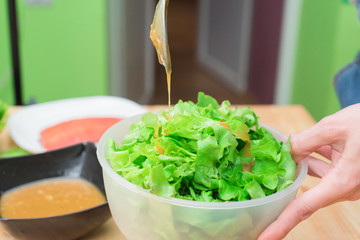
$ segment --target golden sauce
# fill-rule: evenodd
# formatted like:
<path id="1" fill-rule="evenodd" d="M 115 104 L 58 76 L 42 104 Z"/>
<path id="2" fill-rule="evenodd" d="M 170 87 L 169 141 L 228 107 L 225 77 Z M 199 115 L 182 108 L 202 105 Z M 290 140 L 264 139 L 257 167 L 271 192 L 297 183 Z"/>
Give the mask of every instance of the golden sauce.
<path id="1" fill-rule="evenodd" d="M 170 95 L 171 97 L 171 72 L 169 73 L 167 73 L 167 83 L 168 97 L 168 101 L 169 115 L 170 115 L 171 98 Z"/>
<path id="2" fill-rule="evenodd" d="M 52 178 L 33 182 L 17 187 L 4 193 L 0 201 L 0 213 L 2 218 L 36 218 L 60 215 L 82 210 L 104 203 L 106 200 L 104 196 L 96 186 L 85 180 L 77 178 Z"/>
<path id="3" fill-rule="evenodd" d="M 169 0 L 159 0 L 156 9 L 154 16 L 153 23 L 151 24 L 150 37 L 156 50 L 159 62 L 161 64 L 165 67 L 167 78 L 168 101 L 169 109 L 169 113 L 170 115 L 171 96 L 170 98 L 171 90 L 171 75 L 172 71 L 171 64 L 171 60 L 168 42 L 167 29 L 166 31 L 167 25 L 167 11 Z"/>

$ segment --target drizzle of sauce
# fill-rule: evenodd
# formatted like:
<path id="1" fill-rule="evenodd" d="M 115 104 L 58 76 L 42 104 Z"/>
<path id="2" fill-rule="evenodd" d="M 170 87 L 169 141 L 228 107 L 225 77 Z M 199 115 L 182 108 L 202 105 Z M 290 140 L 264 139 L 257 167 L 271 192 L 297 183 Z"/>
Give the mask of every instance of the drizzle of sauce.
<path id="1" fill-rule="evenodd" d="M 159 0 L 155 12 L 153 22 L 151 25 L 150 36 L 157 53 L 159 63 L 165 67 L 167 78 L 168 101 L 169 109 L 169 113 L 170 115 L 171 96 L 170 98 L 171 90 L 171 72 L 172 74 L 171 60 L 168 41 L 167 30 L 167 12 L 169 0 Z"/>
<path id="2" fill-rule="evenodd" d="M 60 177 L 41 180 L 19 186 L 4 193 L 0 200 L 0 213 L 2 218 L 34 218 L 47 217 L 65 214 L 82 210 L 104 203 L 106 200 L 104 195 L 96 186 L 85 180 L 77 178 L 70 178 Z"/>

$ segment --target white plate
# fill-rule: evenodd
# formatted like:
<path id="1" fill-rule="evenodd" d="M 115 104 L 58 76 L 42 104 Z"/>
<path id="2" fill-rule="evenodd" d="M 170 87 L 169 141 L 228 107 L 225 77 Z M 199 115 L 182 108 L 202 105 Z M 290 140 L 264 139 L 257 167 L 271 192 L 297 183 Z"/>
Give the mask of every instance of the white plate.
<path id="1" fill-rule="evenodd" d="M 17 145 L 26 150 L 33 153 L 39 153 L 45 151 L 40 141 L 40 132 L 44 129 L 55 124 L 68 120 L 87 117 L 113 117 L 126 118 L 147 112 L 147 110 L 140 105 L 130 100 L 118 97 L 106 96 L 97 96 L 93 97 L 84 97 L 61 100 L 38 104 L 27 106 L 12 114 L 8 120 L 7 125 L 11 136 Z"/>

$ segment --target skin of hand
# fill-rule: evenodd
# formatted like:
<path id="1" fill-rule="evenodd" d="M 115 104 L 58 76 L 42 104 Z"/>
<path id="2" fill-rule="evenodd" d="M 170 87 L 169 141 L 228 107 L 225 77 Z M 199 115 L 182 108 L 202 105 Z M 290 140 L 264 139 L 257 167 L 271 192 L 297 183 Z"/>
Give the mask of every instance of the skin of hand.
<path id="1" fill-rule="evenodd" d="M 297 163 L 308 156 L 309 169 L 308 174 L 316 177 L 321 178 L 320 182 L 313 188 L 303 193 L 290 203 L 275 221 L 259 236 L 258 240 L 272 240 L 283 239 L 297 224 L 306 219 L 319 209 L 341 201 L 354 201 L 360 199 L 360 130 L 360 104 L 354 104 L 334 114 L 324 118 L 311 128 L 300 133 L 291 135 L 292 156 Z M 331 161 L 331 164 L 308 155 L 314 152 L 319 153 Z"/>

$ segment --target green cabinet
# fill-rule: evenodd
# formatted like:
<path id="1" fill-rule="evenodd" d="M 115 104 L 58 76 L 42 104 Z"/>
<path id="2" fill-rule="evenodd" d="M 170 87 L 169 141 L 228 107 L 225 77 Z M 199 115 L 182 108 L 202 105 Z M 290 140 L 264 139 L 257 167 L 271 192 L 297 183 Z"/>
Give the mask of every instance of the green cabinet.
<path id="1" fill-rule="evenodd" d="M 8 14 L 7 9 L 7 1 L 1 0 L 0 3 L 0 99 L 7 103 L 11 105 L 15 103 L 14 90 L 12 72 L 11 55 L 10 40 L 9 34 Z"/>
<path id="2" fill-rule="evenodd" d="M 301 11 L 294 70 L 291 99 L 291 103 L 296 104 L 303 104 L 317 120 L 318 120 L 341 109 L 333 85 L 333 79 L 337 72 L 345 65 L 353 61 L 357 53 L 360 49 L 360 23 L 357 14 L 356 8 L 345 1 L 311 0 L 303 0 Z"/>
<path id="3" fill-rule="evenodd" d="M 17 0 L 19 29 L 19 42 L 22 73 L 22 80 L 23 102 L 27 103 L 32 97 L 37 102 L 41 102 L 73 97 L 96 95 L 104 95 L 108 93 L 107 62 L 106 1 L 92 0 L 64 0 L 42 1 L 31 1 Z"/>
<path id="4" fill-rule="evenodd" d="M 107 1 L 95 0 L 48 0 L 44 1 L 30 0 L 16 0 L 18 25 L 21 77 L 22 100 L 25 105 L 32 99 L 37 103 L 66 98 L 96 95 L 107 95 L 108 91 L 107 22 Z M 7 1 L 1 0 L 0 12 L 0 32 L 1 39 L 0 43 L 1 53 L 4 49 L 6 54 L 0 54 L 0 73 L 2 78 L 6 75 L 10 65 L 9 28 L 7 21 Z M 1 98 L 9 102 L 13 97 L 12 80 L 1 80 L 0 87 Z M 10 86 L 1 86 L 5 84 Z"/>
<path id="5" fill-rule="evenodd" d="M 150 27 L 155 6 L 154 1 L 132 0 L 14 0 L 17 8 L 16 12 L 18 25 L 18 38 L 21 80 L 22 103 L 27 104 L 34 101 L 38 103 L 68 98 L 101 95 L 110 95 L 128 98 L 145 104 L 152 96 L 154 85 L 154 50 L 149 35 Z M 0 0 L 0 98 L 14 105 L 14 95 L 11 58 L 10 37 L 7 0 Z"/>

